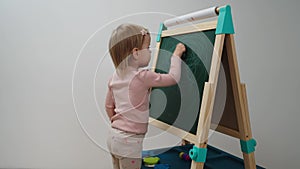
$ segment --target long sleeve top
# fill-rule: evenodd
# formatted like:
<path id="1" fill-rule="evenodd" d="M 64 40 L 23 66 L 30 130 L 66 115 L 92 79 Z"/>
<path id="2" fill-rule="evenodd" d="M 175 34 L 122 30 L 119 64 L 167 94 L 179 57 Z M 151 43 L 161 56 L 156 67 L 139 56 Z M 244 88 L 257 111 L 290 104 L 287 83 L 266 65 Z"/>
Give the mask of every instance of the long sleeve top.
<path id="1" fill-rule="evenodd" d="M 108 113 L 109 119 L 110 117 L 112 127 L 123 131 L 138 134 L 144 134 L 147 132 L 149 115 L 149 100 L 150 88 L 155 87 L 161 87 L 173 85 L 177 83 L 180 79 L 181 73 L 181 59 L 177 56 L 171 56 L 171 63 L 170 68 L 168 74 L 162 74 L 147 70 L 139 70 L 132 67 L 128 67 L 124 76 L 120 77 L 117 73 L 114 73 L 110 80 L 108 84 L 108 90 L 106 98 L 105 106 L 107 112 L 111 111 L 113 113 Z"/>

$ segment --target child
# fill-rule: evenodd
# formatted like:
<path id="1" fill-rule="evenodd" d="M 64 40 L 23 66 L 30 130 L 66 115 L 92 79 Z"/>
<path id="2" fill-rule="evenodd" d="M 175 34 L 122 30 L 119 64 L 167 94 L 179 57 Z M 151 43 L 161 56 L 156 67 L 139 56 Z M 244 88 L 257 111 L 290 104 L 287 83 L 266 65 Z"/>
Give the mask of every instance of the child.
<path id="1" fill-rule="evenodd" d="M 151 57 L 151 52 L 149 49 L 151 38 L 147 30 L 142 26 L 131 24 L 122 24 L 113 31 L 109 43 L 109 51 L 116 70 L 108 83 L 108 89 L 105 106 L 107 114 L 111 122 L 111 129 L 110 134 L 107 140 L 107 145 L 112 156 L 114 169 L 140 169 L 142 161 L 141 160 L 141 156 L 143 140 L 148 127 L 149 109 L 149 95 L 151 87 L 158 87 L 174 85 L 179 81 L 181 73 L 181 59 L 182 53 L 186 50 L 184 44 L 178 43 L 171 59 L 170 69 L 168 74 L 159 74 L 151 71 L 138 69 L 148 65 Z"/>

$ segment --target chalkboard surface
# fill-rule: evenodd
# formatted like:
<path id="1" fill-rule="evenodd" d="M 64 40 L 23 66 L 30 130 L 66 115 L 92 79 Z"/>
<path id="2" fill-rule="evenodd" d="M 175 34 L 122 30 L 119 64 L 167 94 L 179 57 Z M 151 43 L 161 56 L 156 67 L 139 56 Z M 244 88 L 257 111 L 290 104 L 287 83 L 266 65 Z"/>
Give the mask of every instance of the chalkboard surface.
<path id="1" fill-rule="evenodd" d="M 197 130 L 198 121 L 202 98 L 204 85 L 208 80 L 215 39 L 215 29 L 185 34 L 166 37 L 161 38 L 161 44 L 155 71 L 159 73 L 165 73 L 169 71 L 170 63 L 170 59 L 176 46 L 180 42 L 186 45 L 186 51 L 182 57 L 182 70 L 180 82 L 173 86 L 167 87 L 153 88 L 151 93 L 150 104 L 150 117 L 176 127 L 193 134 L 196 134 Z"/>

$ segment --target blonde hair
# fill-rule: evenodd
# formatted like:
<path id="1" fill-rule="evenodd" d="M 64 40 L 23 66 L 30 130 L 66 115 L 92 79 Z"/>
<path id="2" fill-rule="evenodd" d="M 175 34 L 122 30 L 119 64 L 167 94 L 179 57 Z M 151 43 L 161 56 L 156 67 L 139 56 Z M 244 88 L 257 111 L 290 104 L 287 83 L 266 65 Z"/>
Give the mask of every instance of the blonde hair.
<path id="1" fill-rule="evenodd" d="M 119 26 L 112 32 L 109 42 L 109 52 L 115 67 L 117 71 L 117 73 L 121 73 L 128 67 L 128 63 L 131 55 L 132 55 L 132 50 L 135 48 L 141 49 L 143 42 L 144 36 L 144 32 L 148 30 L 147 29 L 141 26 L 133 24 L 123 24 Z"/>

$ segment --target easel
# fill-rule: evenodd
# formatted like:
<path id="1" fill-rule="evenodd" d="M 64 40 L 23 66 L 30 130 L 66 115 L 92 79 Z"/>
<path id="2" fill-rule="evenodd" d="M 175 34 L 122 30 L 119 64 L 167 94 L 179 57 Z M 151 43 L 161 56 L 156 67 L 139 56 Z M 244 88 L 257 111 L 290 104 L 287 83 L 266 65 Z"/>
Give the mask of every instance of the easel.
<path id="1" fill-rule="evenodd" d="M 160 39 L 163 37 L 211 29 L 216 28 L 216 35 L 213 54 L 211 64 L 209 79 L 205 84 L 202 99 L 197 131 L 196 135 L 187 132 L 150 117 L 150 124 L 162 129 L 189 141 L 194 143 L 194 148 L 190 151 L 190 155 L 193 161 L 192 162 L 191 169 L 203 169 L 206 157 L 209 131 L 210 127 L 215 127 L 218 132 L 240 139 L 241 148 L 243 153 L 244 165 L 246 169 L 255 169 L 256 166 L 254 154 L 256 142 L 252 137 L 247 101 L 246 89 L 245 84 L 240 82 L 240 78 L 234 40 L 234 31 L 231 13 L 231 9 L 229 5 L 218 8 L 217 7 L 204 10 L 165 21 L 165 23 L 161 25 L 157 38 L 157 49 L 160 49 Z M 231 99 L 231 103 L 228 104 L 233 111 L 224 110 L 223 117 L 219 124 L 213 124 L 213 112 L 221 64 L 223 65 L 227 79 L 229 79 L 230 93 L 227 94 L 227 99 Z M 180 24 L 187 21 L 192 21 L 210 17 L 212 17 L 212 11 L 218 17 L 218 21 L 209 22 L 198 24 L 192 27 L 181 28 L 174 30 L 166 30 L 168 25 Z M 158 51 L 154 60 L 154 67 L 155 67 L 158 55 Z M 233 122 L 226 120 L 226 117 L 234 119 Z"/>

